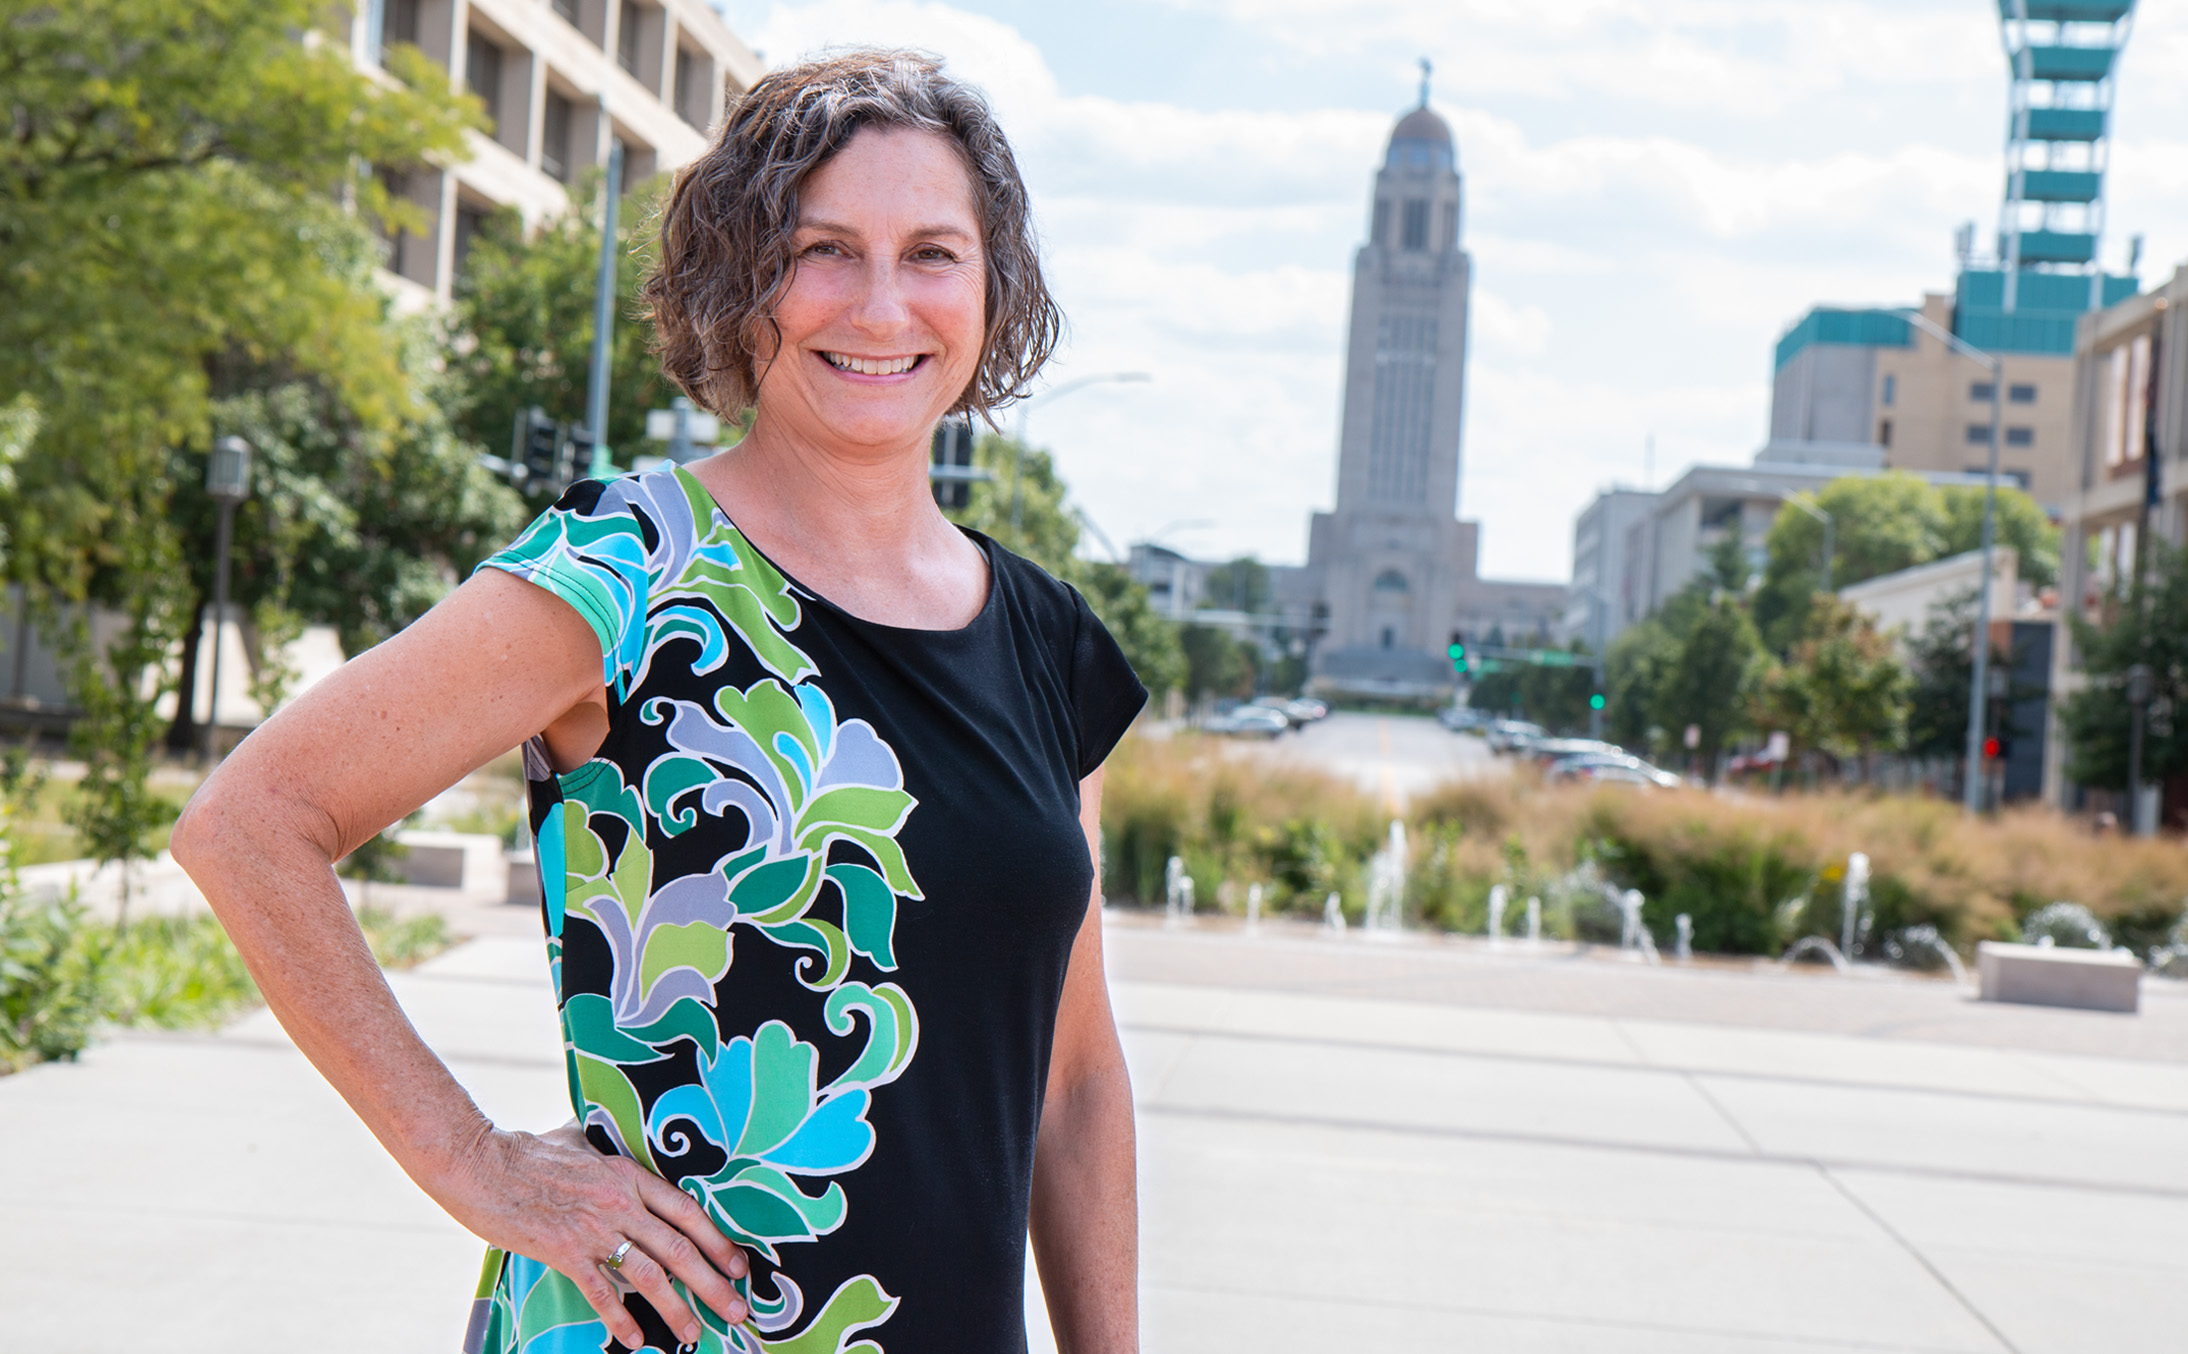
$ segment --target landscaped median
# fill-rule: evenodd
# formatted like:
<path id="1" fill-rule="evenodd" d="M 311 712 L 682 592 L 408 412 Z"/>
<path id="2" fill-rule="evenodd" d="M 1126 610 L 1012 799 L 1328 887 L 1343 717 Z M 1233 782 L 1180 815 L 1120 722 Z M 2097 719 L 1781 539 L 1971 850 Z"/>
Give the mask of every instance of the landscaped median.
<path id="1" fill-rule="evenodd" d="M 1603 887 L 1641 891 L 1646 923 L 1668 949 L 1678 914 L 1691 916 L 1697 951 L 1773 955 L 1804 934 L 1839 935 L 1847 861 L 1857 851 L 1870 860 L 1866 910 L 1873 944 L 1907 927 L 1929 925 L 1965 956 L 1979 939 L 2018 939 L 2022 918 L 2055 900 L 2081 902 L 2138 955 L 2167 942 L 2188 903 L 2188 851 L 2177 841 L 2097 836 L 2082 822 L 2036 806 L 1971 820 L 1957 805 L 1927 798 L 1841 794 L 1760 794 L 1547 784 L 1523 769 L 1446 786 L 1408 805 L 1407 922 L 1471 934 L 1486 930 L 1490 890 L 1503 883 L 1516 913 L 1527 897 L 1541 898 L 1547 937 L 1615 941 L 1620 923 Z M 1200 898 L 1239 912 L 1248 886 L 1261 884 L 1264 909 L 1320 916 L 1328 893 L 1337 892 L 1348 917 L 1360 917 L 1367 895 L 1367 861 L 1386 839 L 1388 816 L 1350 782 L 1303 768 L 1241 761 L 1210 740 L 1183 735 L 1168 739 L 1128 738 L 1111 759 L 1104 790 L 1105 888 L 1112 898 L 1160 904 L 1166 859 L 1180 856 Z"/>

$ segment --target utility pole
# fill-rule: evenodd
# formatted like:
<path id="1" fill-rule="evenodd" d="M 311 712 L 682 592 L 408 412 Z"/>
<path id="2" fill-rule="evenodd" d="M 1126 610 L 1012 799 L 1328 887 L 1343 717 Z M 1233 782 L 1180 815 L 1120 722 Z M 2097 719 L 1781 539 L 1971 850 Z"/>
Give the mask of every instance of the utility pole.
<path id="1" fill-rule="evenodd" d="M 609 369 L 617 276 L 618 211 L 623 167 L 623 145 L 608 122 L 608 104 L 604 89 L 599 97 L 599 116 L 609 128 L 609 149 L 604 190 L 601 245 L 596 286 L 594 329 L 588 384 L 587 424 L 592 435 L 592 462 L 585 473 L 594 478 L 613 473 L 612 456 L 606 439 L 609 393 Z"/>
<path id="2" fill-rule="evenodd" d="M 236 507 L 250 495 L 252 448 L 244 439 L 233 435 L 220 438 L 214 445 L 208 464 L 206 490 L 218 505 L 215 592 L 211 629 L 212 651 L 207 718 L 202 734 L 202 757 L 209 767 L 216 756 L 222 644 L 228 603 L 233 522 Z"/>
<path id="3" fill-rule="evenodd" d="M 1968 814 L 1980 813 L 1983 805 L 1983 750 L 1990 650 L 1989 637 L 1999 456 L 2002 437 L 2002 358 L 1968 344 L 1914 310 L 1902 314 L 1907 321 L 1990 372 L 1990 420 L 1984 504 L 1980 540 L 1981 559 L 1977 617 L 1971 642 L 1972 654 L 1969 713 L 1966 736 L 1963 803 Z"/>

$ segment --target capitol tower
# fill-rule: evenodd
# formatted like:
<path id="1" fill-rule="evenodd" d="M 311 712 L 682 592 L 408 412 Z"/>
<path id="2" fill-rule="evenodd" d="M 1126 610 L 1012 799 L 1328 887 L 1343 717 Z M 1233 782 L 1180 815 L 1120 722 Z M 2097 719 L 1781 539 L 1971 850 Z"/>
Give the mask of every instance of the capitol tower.
<path id="1" fill-rule="evenodd" d="M 1531 642 L 1563 607 L 1562 587 L 1489 583 L 1477 577 L 1478 525 L 1457 518 L 1472 265 L 1462 246 L 1463 189 L 1451 127 L 1430 106 L 1426 61 L 1418 105 L 1397 121 L 1374 180 L 1367 239 L 1355 255 L 1334 511 L 1312 517 L 1307 566 L 1297 579 L 1318 631 L 1312 671 L 1317 689 L 1332 693 L 1424 698 L 1450 689 L 1455 675 L 1445 651 L 1455 635 L 1506 643 Z"/>

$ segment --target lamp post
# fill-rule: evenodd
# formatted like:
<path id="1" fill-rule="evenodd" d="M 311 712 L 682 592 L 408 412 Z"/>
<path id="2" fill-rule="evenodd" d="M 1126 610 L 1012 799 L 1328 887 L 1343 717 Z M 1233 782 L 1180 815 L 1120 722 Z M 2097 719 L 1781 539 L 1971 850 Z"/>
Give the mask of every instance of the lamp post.
<path id="1" fill-rule="evenodd" d="M 1978 610 L 1971 648 L 1970 707 L 1966 738 L 1963 807 L 1972 815 L 1982 809 L 1982 756 L 1988 690 L 1989 634 L 1999 456 L 2003 436 L 2001 406 L 2003 378 L 2001 358 L 1970 345 L 1915 311 L 1903 316 L 1913 326 L 1947 344 L 1949 348 L 1988 370 L 1990 376 L 1991 402 L 1984 504 L 1980 535 L 1981 575 L 1978 591 Z"/>
<path id="2" fill-rule="evenodd" d="M 2129 806 L 2129 834 L 2137 836 L 2143 835 L 2142 812 L 2142 767 L 2146 714 L 2153 688 L 2152 668 L 2147 663 L 2135 663 L 2127 671 L 2126 691 L 2131 709 L 2127 783 Z"/>
<path id="3" fill-rule="evenodd" d="M 601 244 L 596 281 L 594 328 L 588 376 L 587 420 L 592 439 L 592 464 L 583 472 L 594 478 L 612 473 L 612 454 L 605 437 L 608 417 L 612 329 L 617 282 L 618 211 L 624 165 L 623 144 L 610 125 L 608 154 L 605 177 Z M 599 116 L 604 124 L 609 120 L 606 90 L 599 95 Z"/>
<path id="4" fill-rule="evenodd" d="M 1135 371 L 1094 374 L 1069 381 L 1019 403 L 1014 456 L 1011 513 L 1011 525 L 1014 535 L 1020 530 L 1022 514 L 1022 474 L 1027 435 L 1027 416 L 1030 409 L 1091 385 L 1101 383 L 1131 383 L 1152 382 L 1150 373 Z"/>
<path id="5" fill-rule="evenodd" d="M 218 505 L 215 593 L 211 630 L 212 656 L 208 713 L 202 736 L 203 759 L 210 765 L 215 755 L 221 670 L 222 639 L 228 604 L 233 518 L 236 507 L 249 497 L 252 451 L 251 445 L 238 436 L 222 436 L 214 445 L 209 461 L 206 482 L 207 493 Z"/>

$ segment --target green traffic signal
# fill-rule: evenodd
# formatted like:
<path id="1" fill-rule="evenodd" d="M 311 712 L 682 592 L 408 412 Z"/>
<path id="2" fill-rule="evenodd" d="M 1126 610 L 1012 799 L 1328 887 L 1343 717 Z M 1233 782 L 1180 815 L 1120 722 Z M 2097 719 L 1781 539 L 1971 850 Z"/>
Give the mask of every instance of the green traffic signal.
<path id="1" fill-rule="evenodd" d="M 1465 656 L 1465 649 L 1463 644 L 1453 643 L 1448 647 L 1448 655 L 1455 661 L 1463 661 Z"/>
<path id="2" fill-rule="evenodd" d="M 1590 710 L 1599 711 L 1604 710 L 1606 703 L 1605 698 L 1601 693 L 1591 695 L 1589 702 Z"/>

